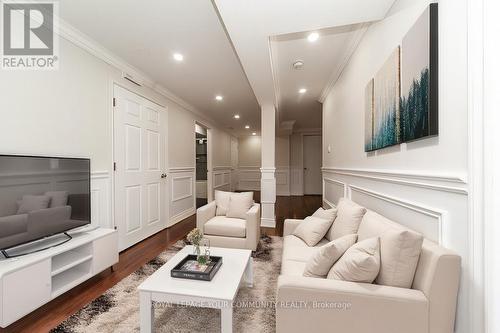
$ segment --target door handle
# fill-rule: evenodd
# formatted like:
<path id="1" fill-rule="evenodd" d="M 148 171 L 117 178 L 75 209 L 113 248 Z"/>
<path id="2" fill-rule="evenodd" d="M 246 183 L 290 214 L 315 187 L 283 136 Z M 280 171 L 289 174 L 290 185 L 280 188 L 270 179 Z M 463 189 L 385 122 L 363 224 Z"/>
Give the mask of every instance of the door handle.
<path id="1" fill-rule="evenodd" d="M 162 179 L 167 178 L 167 174 L 163 173 L 162 175 L 161 173 L 161 177 Z"/>

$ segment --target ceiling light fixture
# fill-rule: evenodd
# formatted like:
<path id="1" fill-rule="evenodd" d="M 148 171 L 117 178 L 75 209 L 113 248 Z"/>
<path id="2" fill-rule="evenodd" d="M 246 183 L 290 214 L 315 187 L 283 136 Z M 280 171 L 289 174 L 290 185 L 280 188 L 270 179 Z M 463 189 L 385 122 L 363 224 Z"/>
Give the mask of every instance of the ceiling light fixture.
<path id="1" fill-rule="evenodd" d="M 247 125 L 246 124 L 245 129 L 249 129 L 250 127 L 251 126 Z"/>
<path id="2" fill-rule="evenodd" d="M 298 92 L 301 94 L 303 94 L 307 92 L 307 89 L 303 88 L 301 88 L 301 90 L 300 88 Z"/>
<path id="3" fill-rule="evenodd" d="M 184 58 L 182 54 L 178 53 L 174 53 L 173 56 L 174 60 L 178 61 L 179 62 L 183 61 Z"/>
<path id="4" fill-rule="evenodd" d="M 319 34 L 317 32 L 313 32 L 309 34 L 307 38 L 309 41 L 310 42 L 316 42 L 319 38 Z"/>
<path id="5" fill-rule="evenodd" d="M 218 101 L 222 101 L 223 100 L 223 96 L 219 95 L 218 95 L 214 98 Z"/>
<path id="6" fill-rule="evenodd" d="M 256 132 L 253 132 L 252 135 L 255 136 L 256 136 Z"/>
<path id="7" fill-rule="evenodd" d="M 234 116 L 235 119 L 240 119 L 240 115 L 237 114 L 235 115 Z"/>

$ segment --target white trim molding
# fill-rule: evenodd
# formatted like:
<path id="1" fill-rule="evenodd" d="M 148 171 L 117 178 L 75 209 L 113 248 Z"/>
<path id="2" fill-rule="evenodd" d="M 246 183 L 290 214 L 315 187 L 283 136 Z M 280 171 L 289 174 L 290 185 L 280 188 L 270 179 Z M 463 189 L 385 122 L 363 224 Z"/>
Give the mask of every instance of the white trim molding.
<path id="1" fill-rule="evenodd" d="M 346 197 L 396 222 L 406 226 L 421 233 L 427 238 L 455 251 L 462 257 L 462 280 L 457 311 L 457 318 L 464 318 L 465 322 L 470 325 L 470 303 L 476 288 L 474 278 L 473 268 L 475 259 L 471 252 L 473 242 L 470 237 L 469 184 L 466 176 L 453 174 L 430 174 L 423 172 L 403 172 L 384 170 L 376 170 L 323 167 L 323 201 L 325 206 L 333 206 L 342 197 Z"/>
<path id="2" fill-rule="evenodd" d="M 425 215 L 435 220 L 436 225 L 431 227 L 435 228 L 435 232 L 427 233 L 425 234 L 426 238 L 430 239 L 442 245 L 442 225 L 443 219 L 446 214 L 446 212 L 442 210 L 425 206 L 425 205 L 415 202 L 404 200 L 391 196 L 386 195 L 361 187 L 350 185 L 346 192 L 349 193 L 349 197 L 355 201 L 356 201 L 353 197 L 353 192 L 355 192 L 375 198 L 400 207 L 406 209 L 411 210 L 419 214 Z M 418 229 L 420 226 L 415 227 L 411 225 L 407 225 L 413 229 Z"/>
<path id="3" fill-rule="evenodd" d="M 456 175 L 450 176 L 422 173 L 406 173 L 394 171 L 381 170 L 359 169 L 325 167 L 322 168 L 323 173 L 328 173 L 349 176 L 359 177 L 398 184 L 420 187 L 442 191 L 464 194 L 468 194 L 467 177 Z"/>
<path id="4" fill-rule="evenodd" d="M 195 168 L 190 166 L 186 167 L 173 167 L 169 168 L 170 177 L 169 182 L 170 203 L 168 228 L 173 225 L 194 214 L 196 209 L 195 186 Z"/>
<path id="5" fill-rule="evenodd" d="M 105 228 L 113 228 L 114 225 L 112 219 L 112 203 L 111 176 L 108 171 L 96 171 L 91 173 L 91 222 L 93 226 L 97 226 Z"/>

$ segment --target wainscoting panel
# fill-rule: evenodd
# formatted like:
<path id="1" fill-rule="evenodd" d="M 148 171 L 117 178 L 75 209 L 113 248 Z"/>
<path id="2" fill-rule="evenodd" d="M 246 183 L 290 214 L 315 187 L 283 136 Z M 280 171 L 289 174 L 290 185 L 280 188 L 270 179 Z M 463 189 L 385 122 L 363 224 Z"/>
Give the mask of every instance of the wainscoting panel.
<path id="1" fill-rule="evenodd" d="M 196 209 L 195 200 L 195 167 L 183 167 L 181 168 L 169 168 L 170 178 L 169 184 L 170 188 L 169 198 L 170 196 L 170 208 L 169 210 L 170 218 L 168 226 L 172 226 L 185 218 L 194 214 Z"/>
<path id="2" fill-rule="evenodd" d="M 260 191 L 261 187 L 261 172 L 260 167 L 254 166 L 243 166 L 238 169 L 238 185 L 237 189 L 241 191 Z M 276 182 L 276 194 L 279 196 L 290 196 L 290 167 L 277 167 L 275 172 Z"/>
<path id="3" fill-rule="evenodd" d="M 213 186 L 214 190 L 229 191 L 230 191 L 231 185 L 231 167 L 227 166 L 219 166 L 213 168 Z"/>
<path id="4" fill-rule="evenodd" d="M 278 196 L 290 196 L 290 168 L 288 167 L 277 167 L 276 170 L 275 174 L 276 180 L 276 192 Z"/>
<path id="5" fill-rule="evenodd" d="M 337 203 L 339 199 L 345 196 L 346 187 L 344 183 L 330 178 L 323 177 L 323 201 L 330 207 L 334 207 Z"/>
<path id="6" fill-rule="evenodd" d="M 110 173 L 106 171 L 91 172 L 91 217 L 92 225 L 97 227 L 110 228 L 114 227 L 112 219 L 112 185 Z"/>
<path id="7" fill-rule="evenodd" d="M 260 167 L 254 166 L 247 166 L 238 168 L 238 173 L 237 189 L 241 191 L 260 191 L 260 187 L 261 175 Z"/>
<path id="8" fill-rule="evenodd" d="M 347 197 L 360 204 L 394 221 L 421 233 L 427 238 L 457 252 L 462 258 L 462 283 L 460 291 L 457 321 L 467 320 L 468 315 L 465 305 L 469 303 L 469 293 L 472 288 L 472 270 L 474 258 L 470 246 L 468 200 L 468 185 L 465 177 L 452 175 L 407 174 L 396 172 L 370 170 L 323 168 L 323 196 L 325 206 L 329 206 L 337 202 L 340 197 Z"/>

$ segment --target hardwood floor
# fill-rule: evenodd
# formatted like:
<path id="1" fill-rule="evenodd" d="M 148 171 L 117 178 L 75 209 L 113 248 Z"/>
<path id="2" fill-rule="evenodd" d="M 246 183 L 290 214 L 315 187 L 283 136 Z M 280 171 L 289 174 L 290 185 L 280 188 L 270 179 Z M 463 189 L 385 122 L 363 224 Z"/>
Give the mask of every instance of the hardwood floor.
<path id="1" fill-rule="evenodd" d="M 176 241 L 183 238 L 196 224 L 196 217 L 192 216 L 171 227 L 162 231 L 135 245 L 120 254 L 118 263 L 113 267 L 113 271 L 109 269 L 83 283 L 16 322 L 5 329 L 0 329 L 0 333 L 13 332 L 46 332 L 55 327 L 97 297 L 152 259 Z M 262 228 L 263 234 L 283 236 L 283 223 L 286 218 L 303 218 L 313 213 L 322 203 L 322 196 L 304 196 L 302 197 L 277 197 L 276 208 L 276 215 L 277 225 L 276 229 Z M 257 192 L 255 200 L 259 202 L 261 194 Z"/>

